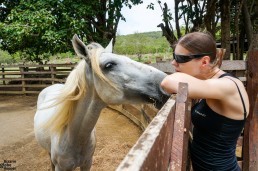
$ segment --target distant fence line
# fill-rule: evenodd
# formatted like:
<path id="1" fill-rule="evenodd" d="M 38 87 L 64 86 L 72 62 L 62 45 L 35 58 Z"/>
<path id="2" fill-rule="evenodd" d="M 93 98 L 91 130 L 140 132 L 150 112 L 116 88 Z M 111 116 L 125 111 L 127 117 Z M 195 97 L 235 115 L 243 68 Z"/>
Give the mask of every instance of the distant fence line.
<path id="1" fill-rule="evenodd" d="M 22 64 L 18 65 L 1 65 L 0 80 L 0 94 L 18 94 L 22 95 L 37 94 L 44 88 L 50 85 L 57 83 L 64 83 L 67 77 L 76 64 L 48 64 L 40 65 L 32 64 L 34 65 L 28 64 Z M 228 71 L 233 71 L 233 74 L 239 77 L 242 81 L 246 81 L 245 73 L 246 67 L 246 61 L 236 60 L 232 61 L 226 60 L 222 64 L 221 69 Z M 167 73 L 171 73 L 175 72 L 174 68 L 169 61 L 160 61 L 160 62 L 148 64 L 154 67 Z"/>
<path id="2" fill-rule="evenodd" d="M 58 64 L 32 65 L 28 64 L 30 65 L 24 64 L 26 65 L 1 65 L 0 80 L 0 94 L 37 94 L 44 88 L 50 85 L 57 83 L 64 83 L 66 78 L 69 74 L 76 64 Z"/>

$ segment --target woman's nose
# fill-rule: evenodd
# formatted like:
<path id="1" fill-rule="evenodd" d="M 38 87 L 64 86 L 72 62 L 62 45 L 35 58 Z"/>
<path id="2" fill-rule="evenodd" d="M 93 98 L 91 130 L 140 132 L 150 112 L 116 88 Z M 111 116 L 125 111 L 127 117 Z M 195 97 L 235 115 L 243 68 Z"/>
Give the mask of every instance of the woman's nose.
<path id="1" fill-rule="evenodd" d="M 175 65 L 179 65 L 178 64 L 174 58 L 171 62 L 171 64 L 175 66 Z"/>

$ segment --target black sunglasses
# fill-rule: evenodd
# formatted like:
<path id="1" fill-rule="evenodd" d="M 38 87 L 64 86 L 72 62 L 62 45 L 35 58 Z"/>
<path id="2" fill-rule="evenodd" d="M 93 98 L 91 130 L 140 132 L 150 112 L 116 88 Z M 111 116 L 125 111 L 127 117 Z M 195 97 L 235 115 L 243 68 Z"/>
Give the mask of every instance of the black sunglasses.
<path id="1" fill-rule="evenodd" d="M 191 61 L 193 59 L 201 58 L 202 57 L 207 55 L 211 55 L 213 53 L 207 53 L 197 54 L 183 55 L 178 55 L 174 53 L 173 52 L 173 56 L 176 62 L 179 63 L 185 63 Z"/>

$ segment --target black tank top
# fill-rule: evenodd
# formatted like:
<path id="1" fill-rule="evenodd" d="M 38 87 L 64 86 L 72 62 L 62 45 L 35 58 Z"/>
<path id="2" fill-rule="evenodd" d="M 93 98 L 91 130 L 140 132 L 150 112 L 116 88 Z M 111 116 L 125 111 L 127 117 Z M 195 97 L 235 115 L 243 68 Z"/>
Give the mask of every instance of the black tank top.
<path id="1" fill-rule="evenodd" d="M 207 104 L 205 99 L 201 100 L 200 102 L 193 106 L 191 114 L 192 118 L 192 122 L 194 126 L 193 131 L 193 140 L 190 147 L 192 164 L 194 171 L 240 171 L 237 161 L 236 154 L 236 146 L 237 140 L 243 129 L 246 117 L 246 110 L 244 102 L 242 96 L 238 87 L 236 83 L 231 79 L 236 85 L 242 101 L 244 112 L 243 120 L 236 120 L 228 118 L 213 111 Z M 229 76 L 234 77 L 226 72 L 225 74 L 221 75 L 220 78 L 225 76 Z"/>

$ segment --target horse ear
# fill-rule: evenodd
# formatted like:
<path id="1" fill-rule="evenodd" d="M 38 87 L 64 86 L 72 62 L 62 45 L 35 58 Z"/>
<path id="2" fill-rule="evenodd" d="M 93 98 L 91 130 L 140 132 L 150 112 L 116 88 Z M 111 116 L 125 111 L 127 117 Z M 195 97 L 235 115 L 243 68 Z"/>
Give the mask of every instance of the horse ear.
<path id="1" fill-rule="evenodd" d="M 87 50 L 86 45 L 78 38 L 77 34 L 75 34 L 72 39 L 72 44 L 75 51 L 78 56 L 86 60 L 87 62 L 89 59 L 89 55 L 87 54 L 89 54 Z"/>
<path id="2" fill-rule="evenodd" d="M 112 53 L 113 49 L 113 38 L 112 38 L 108 45 L 105 49 L 105 52 Z"/>

